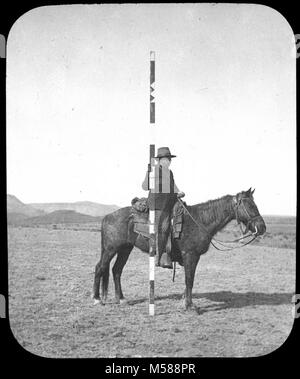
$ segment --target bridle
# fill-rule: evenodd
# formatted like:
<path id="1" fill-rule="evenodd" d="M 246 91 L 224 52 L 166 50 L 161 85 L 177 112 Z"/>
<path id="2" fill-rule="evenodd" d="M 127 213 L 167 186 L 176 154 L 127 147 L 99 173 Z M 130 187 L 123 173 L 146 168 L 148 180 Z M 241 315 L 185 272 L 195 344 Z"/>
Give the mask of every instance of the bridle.
<path id="1" fill-rule="evenodd" d="M 238 201 L 235 195 L 233 198 L 233 200 L 235 203 L 234 209 L 235 213 L 235 217 L 240 228 L 242 234 L 245 235 L 249 230 L 249 226 L 252 221 L 257 219 L 261 217 L 260 215 L 255 216 L 251 217 L 246 207 L 245 206 L 243 201 L 246 199 L 251 200 L 250 198 L 246 197 L 241 197 Z M 241 204 L 245 212 L 248 218 L 248 219 L 245 230 L 243 232 L 242 225 L 242 224 L 238 215 L 238 209 Z M 256 233 L 254 234 L 257 234 L 257 230 L 256 228 Z"/>
<path id="2" fill-rule="evenodd" d="M 226 241 L 219 240 L 211 236 L 211 235 L 205 227 L 204 225 L 199 223 L 195 219 L 188 210 L 182 200 L 179 197 L 178 199 L 183 207 L 187 213 L 191 218 L 196 225 L 201 229 L 211 238 L 210 242 L 217 250 L 222 251 L 228 251 L 245 246 L 249 244 L 254 241 L 257 237 L 258 232 L 256 225 L 255 228 L 256 232 L 251 234 L 245 235 L 249 230 L 249 226 L 252 221 L 262 216 L 259 215 L 251 217 L 245 206 L 243 201 L 250 198 L 246 197 L 241 197 L 238 201 L 235 195 L 233 198 L 234 203 L 234 207 L 235 217 L 240 228 L 241 232 L 244 235 L 234 240 Z M 248 219 L 245 231 L 242 230 L 241 221 L 238 215 L 238 210 L 241 205 L 243 206 L 243 209 L 249 219 Z M 249 237 L 253 237 L 252 239 L 241 245 L 232 247 L 233 246 L 226 246 L 226 243 L 234 243 L 238 242 Z M 227 249 L 221 249 L 214 243 L 218 243 L 224 247 Z"/>

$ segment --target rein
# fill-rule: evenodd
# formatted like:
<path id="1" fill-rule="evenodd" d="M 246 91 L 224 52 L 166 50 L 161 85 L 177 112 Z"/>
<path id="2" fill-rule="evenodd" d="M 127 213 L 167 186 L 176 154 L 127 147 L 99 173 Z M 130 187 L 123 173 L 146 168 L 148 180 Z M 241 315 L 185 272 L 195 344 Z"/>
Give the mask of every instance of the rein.
<path id="1" fill-rule="evenodd" d="M 252 233 L 230 241 L 222 241 L 212 237 L 205 227 L 202 224 L 198 223 L 188 210 L 180 198 L 178 198 L 178 199 L 183 207 L 186 211 L 195 224 L 207 234 L 211 239 L 210 244 L 220 251 L 229 251 L 234 249 L 243 247 L 249 244 L 254 241 L 257 237 L 257 233 L 258 233 L 257 229 L 255 226 L 256 232 Z M 253 236 L 253 238 L 242 245 L 236 246 L 234 247 L 230 246 L 226 246 L 225 243 L 233 243 L 238 242 L 246 238 L 250 237 Z M 258 216 L 251 218 L 244 205 L 241 198 L 240 203 L 242 203 L 243 207 L 250 219 L 249 220 L 246 227 L 246 231 L 248 228 L 249 222 L 256 218 L 260 217 Z M 240 221 L 237 214 L 237 209 L 239 205 L 238 203 L 235 209 L 235 212 L 237 221 L 241 229 Z M 221 249 L 212 242 L 212 241 L 216 242 L 220 244 L 224 247 L 226 247 L 226 249 Z M 243 233 L 242 229 L 241 230 Z"/>

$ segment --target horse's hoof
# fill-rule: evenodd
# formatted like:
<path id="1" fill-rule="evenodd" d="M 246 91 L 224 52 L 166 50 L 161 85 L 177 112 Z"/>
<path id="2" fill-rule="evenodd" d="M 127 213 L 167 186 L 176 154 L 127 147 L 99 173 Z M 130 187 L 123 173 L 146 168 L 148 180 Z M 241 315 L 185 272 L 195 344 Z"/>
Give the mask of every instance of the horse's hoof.
<path id="1" fill-rule="evenodd" d="M 93 305 L 96 306 L 94 305 L 102 304 L 103 305 L 102 301 L 99 299 L 94 299 Z"/>
<path id="2" fill-rule="evenodd" d="M 193 307 L 189 307 L 184 310 L 189 313 L 194 313 L 195 311 L 195 309 Z"/>
<path id="3" fill-rule="evenodd" d="M 115 299 L 115 304 L 120 305 L 127 303 L 127 300 L 123 298 L 124 299 Z"/>
<path id="4" fill-rule="evenodd" d="M 197 307 L 193 304 L 187 306 L 185 306 L 185 310 L 188 312 L 193 312 L 197 311 Z"/>

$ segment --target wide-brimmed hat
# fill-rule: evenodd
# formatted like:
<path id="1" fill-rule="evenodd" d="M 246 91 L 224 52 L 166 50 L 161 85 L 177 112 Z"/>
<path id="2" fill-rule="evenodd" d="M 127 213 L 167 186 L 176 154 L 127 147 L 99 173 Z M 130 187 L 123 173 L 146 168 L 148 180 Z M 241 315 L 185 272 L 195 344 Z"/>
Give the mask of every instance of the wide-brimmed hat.
<path id="1" fill-rule="evenodd" d="M 172 155 L 169 148 L 167 147 L 160 147 L 159 149 L 158 147 L 157 156 L 154 158 L 161 158 L 165 157 L 170 158 L 176 157 L 176 155 Z"/>

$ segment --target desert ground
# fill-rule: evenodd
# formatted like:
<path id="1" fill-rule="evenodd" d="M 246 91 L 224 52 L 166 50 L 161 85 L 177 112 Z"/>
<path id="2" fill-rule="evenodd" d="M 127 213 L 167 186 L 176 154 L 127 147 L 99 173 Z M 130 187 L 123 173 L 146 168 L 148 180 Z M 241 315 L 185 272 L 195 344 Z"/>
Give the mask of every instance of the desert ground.
<path id="1" fill-rule="evenodd" d="M 197 268 L 193 292 L 193 299 L 198 311 L 185 311 L 182 296 L 184 288 L 184 269 L 178 265 L 174 284 L 172 280 L 172 270 L 157 268 L 155 280 L 155 317 L 148 316 L 148 256 L 137 249 L 133 250 L 122 276 L 123 291 L 127 301 L 120 305 L 114 304 L 114 288 L 111 274 L 107 305 L 94 306 L 91 298 L 95 266 L 100 256 L 101 237 L 98 225 L 62 225 L 35 227 L 8 227 L 9 317 L 12 333 L 23 348 L 36 355 L 55 358 L 120 357 L 244 357 L 265 355 L 279 348 L 289 336 L 293 323 L 291 299 L 295 291 L 295 218 L 266 217 L 267 231 L 266 236 L 253 244 L 228 252 L 219 252 L 212 247 L 201 258 Z M 218 236 L 225 238 L 238 232 L 236 225 L 232 225 Z"/>

